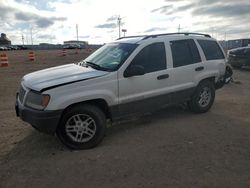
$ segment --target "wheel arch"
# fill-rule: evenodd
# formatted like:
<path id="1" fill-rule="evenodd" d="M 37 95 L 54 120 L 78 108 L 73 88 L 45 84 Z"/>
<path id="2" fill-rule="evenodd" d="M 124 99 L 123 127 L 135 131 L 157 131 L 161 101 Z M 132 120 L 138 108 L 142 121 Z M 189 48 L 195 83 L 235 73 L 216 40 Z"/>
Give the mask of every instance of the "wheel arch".
<path id="1" fill-rule="evenodd" d="M 101 109 L 105 115 L 107 119 L 111 119 L 112 121 L 112 115 L 109 107 L 107 102 L 103 99 L 99 98 L 100 99 L 93 99 L 85 101 L 74 103 L 66 107 L 63 111 L 61 115 L 61 119 L 63 115 L 70 109 L 75 107 L 75 106 L 88 104 L 91 105 L 95 106 Z"/>
<path id="2" fill-rule="evenodd" d="M 199 81 L 198 86 L 201 82 L 205 81 L 209 81 L 213 83 L 215 86 L 215 76 L 210 76 L 212 77 L 203 78 L 203 79 Z"/>

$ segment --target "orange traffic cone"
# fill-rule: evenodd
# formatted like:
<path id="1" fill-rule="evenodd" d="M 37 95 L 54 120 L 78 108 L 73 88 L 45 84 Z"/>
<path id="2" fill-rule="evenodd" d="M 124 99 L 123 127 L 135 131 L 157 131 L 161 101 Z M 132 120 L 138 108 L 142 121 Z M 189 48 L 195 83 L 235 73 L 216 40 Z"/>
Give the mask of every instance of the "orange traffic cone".
<path id="1" fill-rule="evenodd" d="M 29 54 L 29 60 L 31 61 L 35 61 L 35 53 L 32 51 L 30 51 Z"/>
<path id="2" fill-rule="evenodd" d="M 62 51 L 62 56 L 66 56 L 66 50 L 64 48 Z"/>
<path id="3" fill-rule="evenodd" d="M 1 54 L 0 57 L 0 67 L 8 67 L 9 65 L 8 60 L 8 56 L 5 54 Z"/>

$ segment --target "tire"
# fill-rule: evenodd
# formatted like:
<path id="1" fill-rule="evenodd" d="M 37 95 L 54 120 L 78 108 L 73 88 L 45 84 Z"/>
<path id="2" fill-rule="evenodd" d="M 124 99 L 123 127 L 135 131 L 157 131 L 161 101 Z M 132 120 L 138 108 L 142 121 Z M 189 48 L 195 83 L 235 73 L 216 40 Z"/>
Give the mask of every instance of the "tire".
<path id="1" fill-rule="evenodd" d="M 105 135 L 106 129 L 106 118 L 102 110 L 97 107 L 93 105 L 86 104 L 84 105 L 78 105 L 74 106 L 65 112 L 59 124 L 57 131 L 57 135 L 63 144 L 72 149 L 89 149 L 94 147 L 98 145 L 103 139 Z"/>
<path id="2" fill-rule="evenodd" d="M 224 79 L 225 84 L 229 84 L 231 80 L 232 82 L 233 78 L 233 76 L 232 78 L 233 74 L 233 71 L 231 66 L 229 65 L 227 65 L 226 68 Z"/>
<path id="3" fill-rule="evenodd" d="M 215 90 L 214 85 L 211 81 L 207 80 L 204 80 L 198 85 L 190 101 L 188 101 L 188 106 L 191 111 L 197 113 L 204 113 L 208 111 L 211 107 L 214 101 L 215 95 Z"/>

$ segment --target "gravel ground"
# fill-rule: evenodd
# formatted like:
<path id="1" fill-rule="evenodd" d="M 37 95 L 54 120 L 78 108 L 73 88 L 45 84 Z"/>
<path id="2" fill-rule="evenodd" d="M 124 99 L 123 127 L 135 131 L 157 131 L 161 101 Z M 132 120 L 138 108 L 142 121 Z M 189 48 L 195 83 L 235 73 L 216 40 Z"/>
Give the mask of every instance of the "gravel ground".
<path id="1" fill-rule="evenodd" d="M 52 50 L 50 51 L 36 51 L 36 62 L 28 62 L 27 57 L 28 51 L 20 51 L 8 52 L 9 58 L 9 67 L 0 69 L 0 187 L 16 187 L 20 188 L 27 187 L 47 187 L 91 187 L 102 188 L 119 187 L 186 187 L 250 187 L 250 69 L 234 70 L 234 78 L 236 82 L 232 83 L 217 91 L 215 102 L 210 111 L 204 114 L 194 114 L 180 106 L 166 108 L 152 114 L 129 121 L 110 126 L 104 140 L 98 147 L 90 150 L 72 151 L 63 146 L 56 137 L 43 134 L 38 132 L 15 116 L 14 105 L 16 92 L 20 84 L 20 80 L 24 74 L 37 70 L 58 65 L 74 62 L 86 57 L 87 53 L 83 51 L 77 54 L 72 50 L 68 51 L 67 57 L 62 57 L 59 51 Z"/>

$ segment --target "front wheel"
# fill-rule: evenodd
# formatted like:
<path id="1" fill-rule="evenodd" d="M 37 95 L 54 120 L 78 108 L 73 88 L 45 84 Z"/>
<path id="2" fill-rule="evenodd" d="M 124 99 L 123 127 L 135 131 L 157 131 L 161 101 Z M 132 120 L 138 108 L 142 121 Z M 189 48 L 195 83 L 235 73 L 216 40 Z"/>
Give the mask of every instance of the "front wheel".
<path id="1" fill-rule="evenodd" d="M 208 111 L 211 107 L 214 101 L 215 95 L 215 90 L 214 85 L 211 81 L 207 80 L 203 81 L 197 86 L 197 87 L 190 101 L 188 101 L 188 106 L 190 110 L 196 113 L 203 113 Z"/>
<path id="2" fill-rule="evenodd" d="M 91 105 L 86 104 L 84 105 L 78 105 L 71 108 L 65 112 L 60 122 L 59 126 L 57 130 L 57 134 L 62 143 L 72 149 L 89 149 L 94 147 L 98 145 L 102 140 L 105 134 L 106 126 L 106 119 L 104 113 L 98 107 Z"/>

